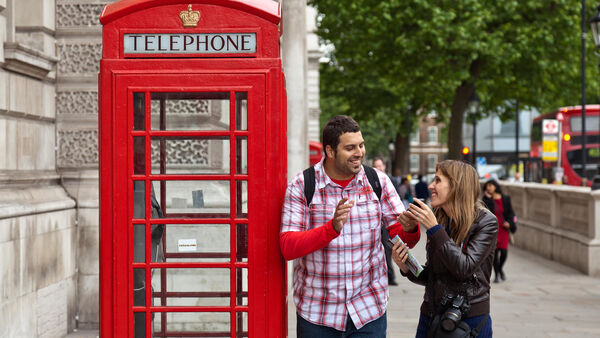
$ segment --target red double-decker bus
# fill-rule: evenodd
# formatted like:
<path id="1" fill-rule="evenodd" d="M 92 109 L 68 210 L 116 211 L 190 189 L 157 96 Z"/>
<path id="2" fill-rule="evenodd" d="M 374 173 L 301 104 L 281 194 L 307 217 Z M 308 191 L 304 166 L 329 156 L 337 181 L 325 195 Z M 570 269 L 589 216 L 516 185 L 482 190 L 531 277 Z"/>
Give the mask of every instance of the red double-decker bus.
<path id="1" fill-rule="evenodd" d="M 585 149 L 583 149 L 583 130 L 581 106 L 562 107 L 555 111 L 538 116 L 533 121 L 531 129 L 531 138 L 530 157 L 539 159 L 542 155 L 542 120 L 547 119 L 557 119 L 560 125 L 559 146 L 560 165 L 567 180 L 567 184 L 580 186 L 582 177 L 588 178 L 587 186 L 591 185 L 592 177 L 596 174 L 600 160 L 600 105 L 586 105 L 586 113 L 585 126 L 586 142 Z M 558 162 L 543 162 L 542 169 L 542 177 L 546 178 L 551 182 L 554 178 L 552 173 Z M 586 165 L 583 169 L 583 150 L 586 155 Z"/>

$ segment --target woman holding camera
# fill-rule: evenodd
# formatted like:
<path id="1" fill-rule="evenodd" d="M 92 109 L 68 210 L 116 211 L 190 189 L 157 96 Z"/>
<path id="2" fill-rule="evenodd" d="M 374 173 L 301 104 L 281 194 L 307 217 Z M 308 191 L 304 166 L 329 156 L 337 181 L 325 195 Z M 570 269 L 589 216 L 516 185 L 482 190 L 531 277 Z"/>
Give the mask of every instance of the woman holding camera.
<path id="1" fill-rule="evenodd" d="M 404 244 L 394 244 L 392 257 L 404 275 L 414 282 L 426 286 L 416 337 L 453 337 L 453 335 L 470 331 L 477 337 L 492 337 L 492 323 L 490 315 L 490 279 L 492 268 L 498 227 L 496 218 L 479 202 L 480 187 L 477 173 L 471 165 L 460 161 L 446 160 L 437 164 L 434 180 L 428 187 L 431 193 L 431 209 L 424 203 L 418 200 L 399 216 L 400 223 L 408 223 L 417 222 L 427 229 L 427 263 L 424 270 L 417 276 L 411 273 L 406 264 L 408 249 Z"/>

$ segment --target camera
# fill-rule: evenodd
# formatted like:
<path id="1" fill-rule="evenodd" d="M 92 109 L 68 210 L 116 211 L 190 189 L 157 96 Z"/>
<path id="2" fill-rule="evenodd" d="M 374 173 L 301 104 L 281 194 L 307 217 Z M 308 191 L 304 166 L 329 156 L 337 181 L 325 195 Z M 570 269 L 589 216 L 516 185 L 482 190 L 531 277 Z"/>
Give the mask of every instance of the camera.
<path id="1" fill-rule="evenodd" d="M 444 295 L 441 301 L 441 306 L 444 312 L 441 316 L 440 324 L 443 330 L 450 332 L 454 330 L 460 321 L 463 315 L 464 315 L 470 310 L 470 306 L 467 300 L 464 296 L 460 295 L 455 295 L 451 293 Z"/>

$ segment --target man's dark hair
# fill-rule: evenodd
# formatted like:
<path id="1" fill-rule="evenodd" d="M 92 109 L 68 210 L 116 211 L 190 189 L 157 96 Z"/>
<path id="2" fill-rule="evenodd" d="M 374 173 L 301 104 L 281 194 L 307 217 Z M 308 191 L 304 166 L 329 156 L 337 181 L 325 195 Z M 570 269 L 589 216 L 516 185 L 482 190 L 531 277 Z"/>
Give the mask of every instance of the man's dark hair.
<path id="1" fill-rule="evenodd" d="M 339 115 L 331 118 L 327 123 L 323 129 L 322 137 L 323 143 L 323 151 L 326 155 L 326 149 L 328 144 L 337 154 L 337 147 L 339 143 L 341 135 L 345 133 L 354 133 L 360 131 L 360 127 L 356 121 L 350 117 L 345 115 Z"/>

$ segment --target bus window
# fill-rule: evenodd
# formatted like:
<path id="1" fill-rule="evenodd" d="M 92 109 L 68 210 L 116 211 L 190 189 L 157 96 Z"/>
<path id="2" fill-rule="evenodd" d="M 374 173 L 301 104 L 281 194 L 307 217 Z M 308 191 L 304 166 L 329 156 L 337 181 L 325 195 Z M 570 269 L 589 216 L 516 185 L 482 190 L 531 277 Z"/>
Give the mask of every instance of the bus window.
<path id="1" fill-rule="evenodd" d="M 542 120 L 537 120 L 539 121 L 534 121 L 532 124 L 530 138 L 531 136 L 531 142 L 542 142 Z"/>
<path id="2" fill-rule="evenodd" d="M 597 116 L 586 116 L 586 132 L 598 132 L 600 127 L 599 122 L 600 116 L 596 115 Z M 570 119 L 570 128 L 571 132 L 582 132 L 582 116 L 572 116 Z"/>
<path id="3" fill-rule="evenodd" d="M 586 168 L 585 177 L 587 177 L 590 181 L 596 172 L 597 165 L 600 164 L 600 151 L 596 148 L 588 148 L 586 155 Z M 580 149 L 573 150 L 567 151 L 567 158 L 568 162 L 577 175 L 583 178 L 582 163 L 582 150 Z"/>

